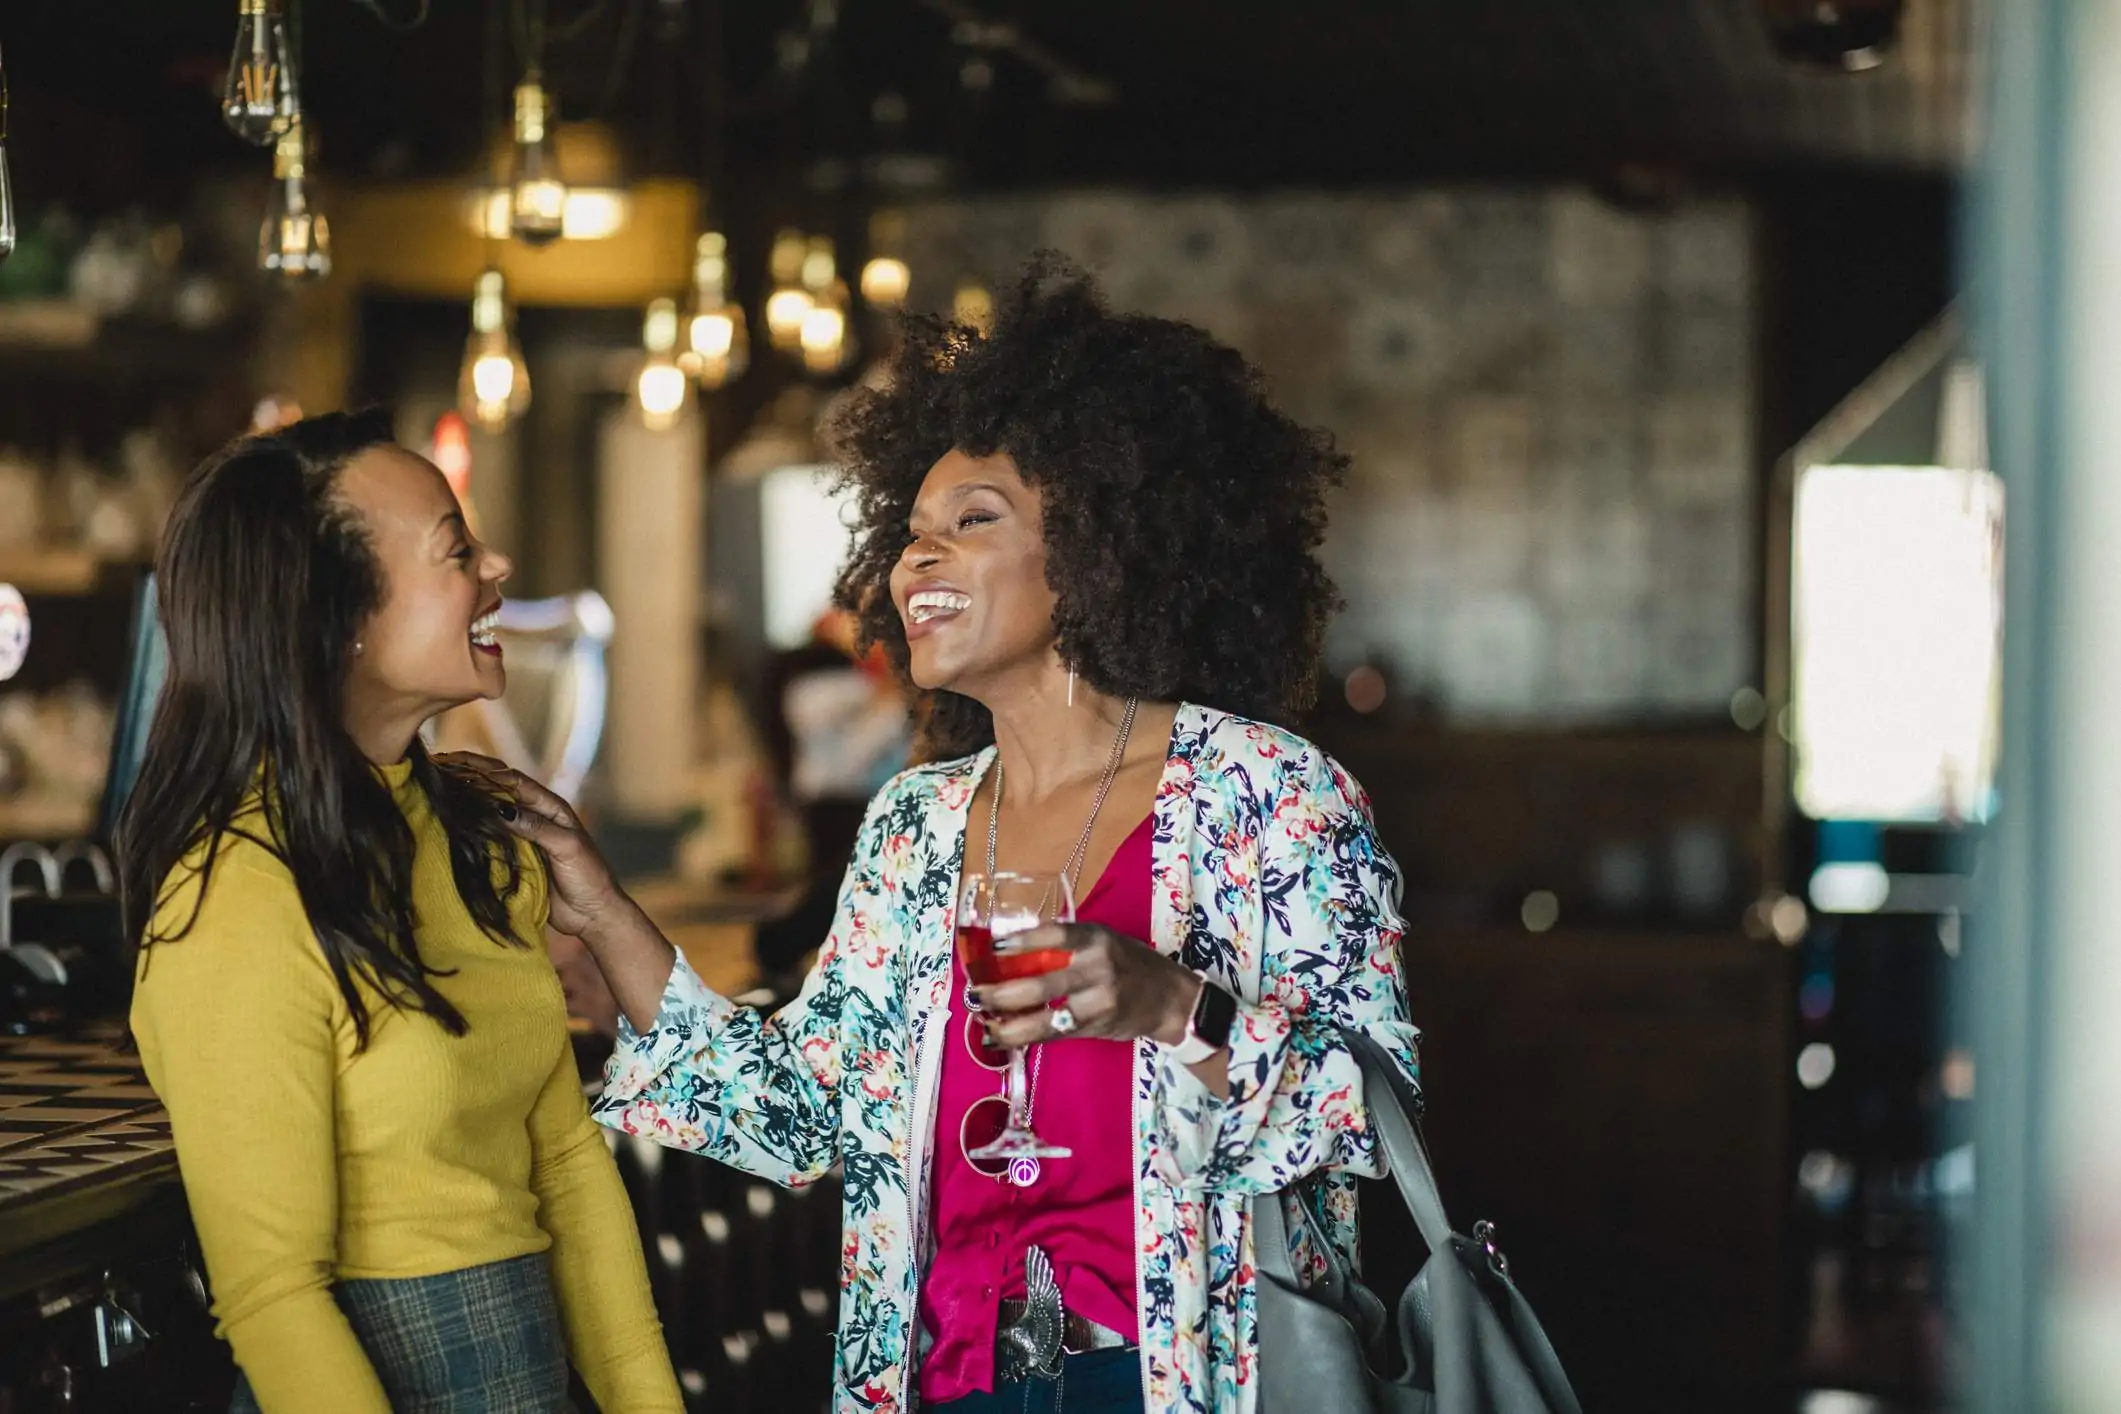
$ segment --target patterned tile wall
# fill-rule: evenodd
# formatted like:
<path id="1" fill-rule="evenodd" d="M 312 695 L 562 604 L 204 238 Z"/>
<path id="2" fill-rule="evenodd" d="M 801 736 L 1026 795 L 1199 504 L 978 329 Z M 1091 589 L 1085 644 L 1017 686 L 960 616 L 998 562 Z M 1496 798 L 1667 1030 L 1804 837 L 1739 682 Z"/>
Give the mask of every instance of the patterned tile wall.
<path id="1" fill-rule="evenodd" d="M 1754 663 L 1753 273 L 1748 212 L 1738 203 L 1701 203 L 1659 216 L 1628 215 L 1574 189 L 1479 189 L 1368 196 L 1163 197 L 1101 192 L 924 204 L 908 212 L 915 303 L 946 306 L 960 278 L 1004 281 L 1030 250 L 1051 245 L 1097 271 L 1115 304 L 1199 323 L 1252 356 L 1292 415 L 1330 428 L 1355 458 L 1326 552 L 1349 603 L 1329 643 L 1337 668 L 1368 656 L 1457 719 L 1527 724 L 1671 719 L 1721 711 Z"/>

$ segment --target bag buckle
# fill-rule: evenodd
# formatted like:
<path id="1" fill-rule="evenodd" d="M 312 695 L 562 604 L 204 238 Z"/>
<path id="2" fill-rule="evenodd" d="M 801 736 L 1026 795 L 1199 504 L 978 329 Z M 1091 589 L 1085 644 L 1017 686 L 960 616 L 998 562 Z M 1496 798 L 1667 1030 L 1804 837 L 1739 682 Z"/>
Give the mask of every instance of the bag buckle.
<path id="1" fill-rule="evenodd" d="M 1495 1224 L 1486 1220 L 1479 1220 L 1474 1225 L 1472 1238 L 1483 1249 L 1489 1265 L 1494 1274 L 1506 1280 L 1510 1277 L 1507 1259 L 1497 1245 L 1498 1230 Z"/>

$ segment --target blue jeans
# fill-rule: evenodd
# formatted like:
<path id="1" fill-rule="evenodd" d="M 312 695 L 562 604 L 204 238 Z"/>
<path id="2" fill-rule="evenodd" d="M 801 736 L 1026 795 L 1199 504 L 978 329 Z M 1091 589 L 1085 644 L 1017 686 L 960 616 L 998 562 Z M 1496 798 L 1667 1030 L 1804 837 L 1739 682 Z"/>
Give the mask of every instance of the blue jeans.
<path id="1" fill-rule="evenodd" d="M 1039 1379 L 999 1384 L 991 1393 L 975 1393 L 931 1407 L 933 1414 L 1144 1414 L 1140 1351 L 1133 1349 L 1114 1349 L 1065 1356 L 1058 1381 Z"/>

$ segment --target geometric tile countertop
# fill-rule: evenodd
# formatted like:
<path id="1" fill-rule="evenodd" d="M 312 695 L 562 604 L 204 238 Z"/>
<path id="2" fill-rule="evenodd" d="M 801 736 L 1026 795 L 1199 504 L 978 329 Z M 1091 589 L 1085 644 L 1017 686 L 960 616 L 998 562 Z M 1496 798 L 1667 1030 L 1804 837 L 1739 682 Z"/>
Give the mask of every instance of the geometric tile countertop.
<path id="1" fill-rule="evenodd" d="M 49 1036 L 0 1037 L 0 1220 L 12 1209 L 157 1169 L 175 1170 L 175 1154 L 168 1116 L 144 1076 L 138 1058 L 116 1050 L 121 1029 L 108 1023 L 68 1039 Z"/>

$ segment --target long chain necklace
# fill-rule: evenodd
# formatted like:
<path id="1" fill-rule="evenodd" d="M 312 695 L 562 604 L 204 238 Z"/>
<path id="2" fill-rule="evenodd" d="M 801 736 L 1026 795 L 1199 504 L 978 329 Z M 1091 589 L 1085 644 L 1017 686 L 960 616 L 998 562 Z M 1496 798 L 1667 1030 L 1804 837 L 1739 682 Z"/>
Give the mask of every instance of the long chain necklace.
<path id="1" fill-rule="evenodd" d="M 1098 816 L 1116 780 L 1138 712 L 1139 697 L 1130 697 L 1126 702 L 1117 734 L 1081 833 L 1062 873 L 1071 887 L 1084 860 Z M 1005 770 L 997 754 L 995 765 L 995 790 L 991 804 L 986 846 L 987 877 L 991 881 L 997 874 L 998 823 L 1004 796 Z M 1034 1158 L 1017 1159 L 1009 1169 L 1009 1182 L 1018 1187 L 1029 1187 L 1039 1179 L 1040 1165 Z M 1025 1122 L 1029 1123 L 1035 1110 L 1036 1095 L 1044 1056 L 1043 1046 L 1038 1048 L 1033 1057 L 1025 1101 Z M 979 1011 L 968 980 L 964 998 L 968 1011 Z M 1007 1099 L 1006 1081 L 1002 1094 Z"/>
<path id="2" fill-rule="evenodd" d="M 1139 698 L 1130 698 L 1126 703 L 1118 730 L 1085 824 L 1063 871 L 1072 885 L 1084 860 L 1096 821 L 1116 779 L 1138 711 Z M 990 812 L 986 857 L 987 872 L 990 879 L 997 873 L 998 825 L 1005 787 L 1005 770 L 998 756 L 995 763 L 995 790 Z"/>

